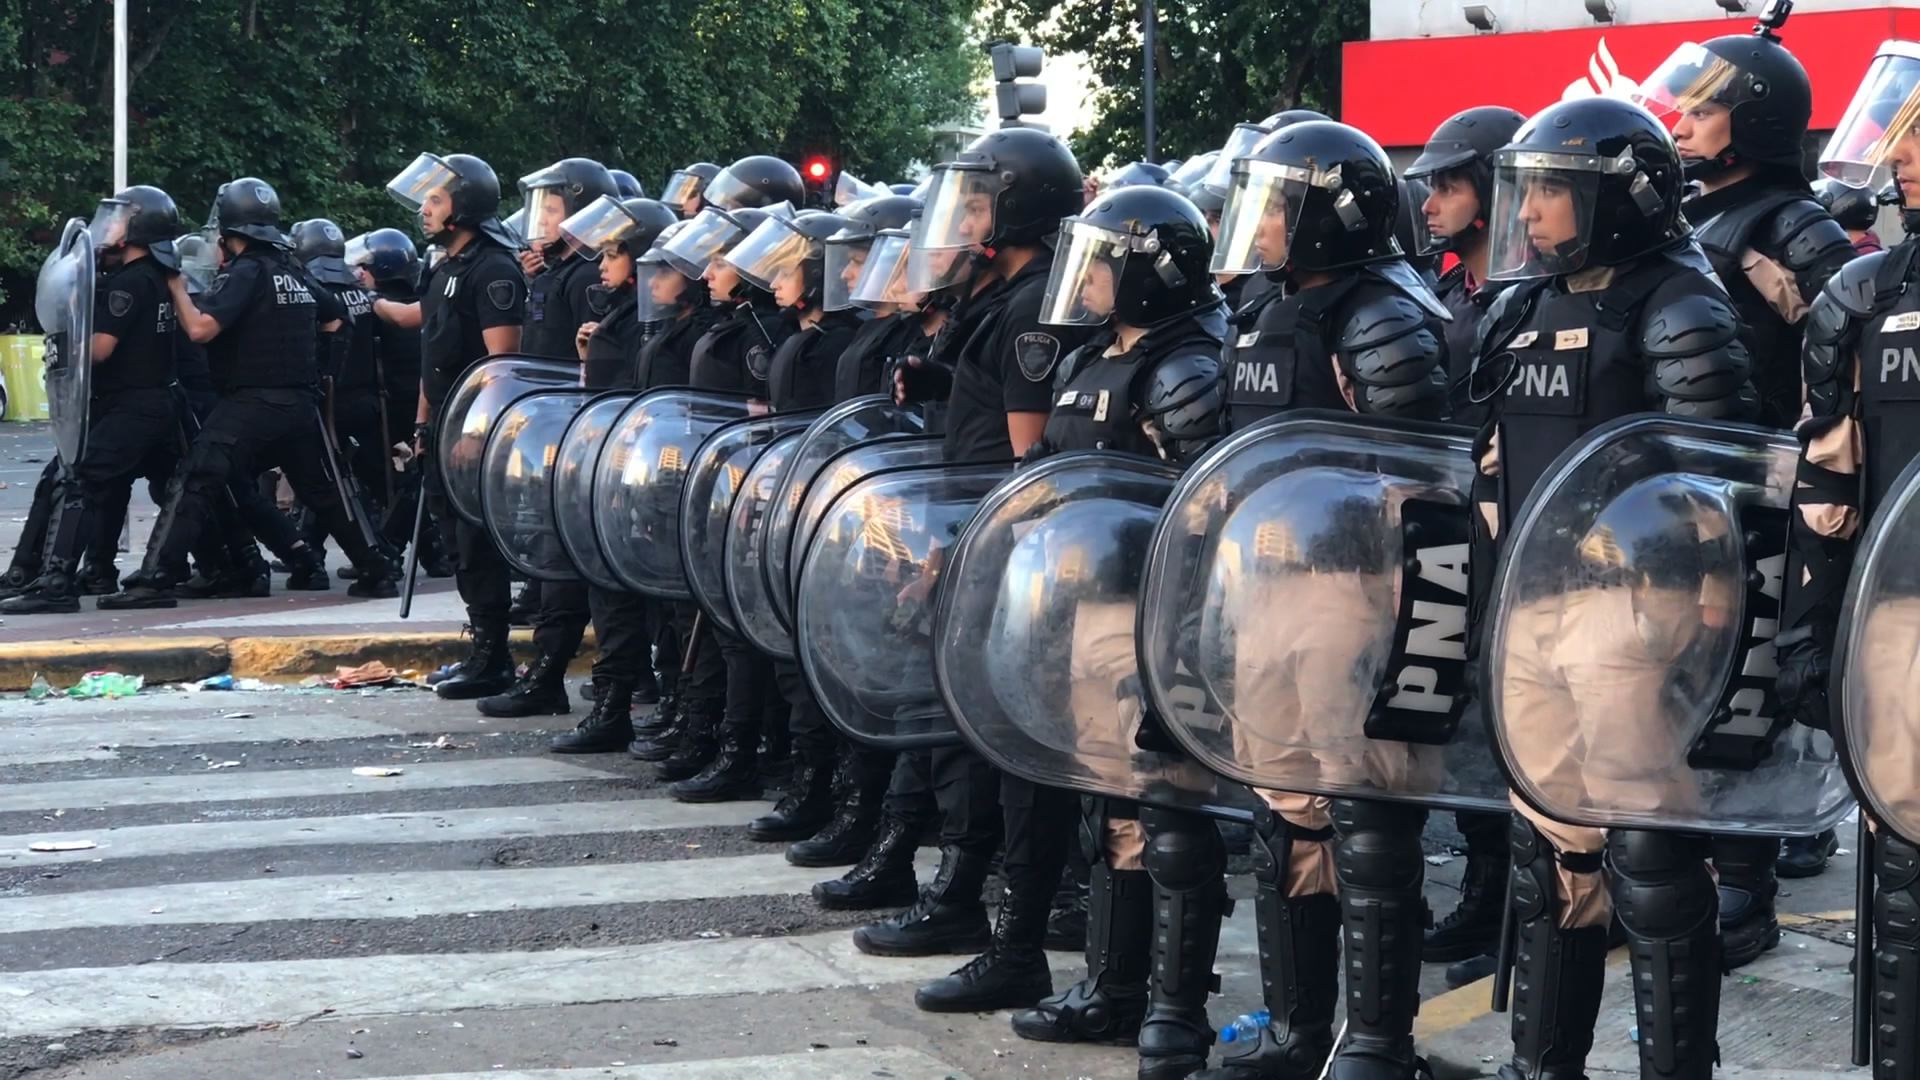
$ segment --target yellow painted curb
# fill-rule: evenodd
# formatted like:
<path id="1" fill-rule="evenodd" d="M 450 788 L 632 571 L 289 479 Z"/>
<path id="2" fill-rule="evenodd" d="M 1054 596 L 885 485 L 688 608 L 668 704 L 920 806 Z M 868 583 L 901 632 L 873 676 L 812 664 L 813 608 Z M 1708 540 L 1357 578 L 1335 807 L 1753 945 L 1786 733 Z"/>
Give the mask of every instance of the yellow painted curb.
<path id="1" fill-rule="evenodd" d="M 147 685 L 200 679 L 227 671 L 230 661 L 229 642 L 217 637 L 128 637 L 114 638 L 51 640 L 0 644 L 0 690 L 26 690 L 37 672 L 55 686 L 71 686 L 89 671 L 108 670 L 145 676 Z"/>
<path id="2" fill-rule="evenodd" d="M 231 657 L 230 673 L 237 677 L 264 679 L 297 679 L 314 674 L 332 675 L 336 668 L 355 666 L 377 660 L 397 670 L 431 671 L 440 666 L 464 659 L 472 649 L 470 640 L 457 633 L 402 633 L 375 635 L 328 635 L 236 638 L 227 642 Z M 516 652 L 525 657 L 533 642 L 531 631 L 515 631 L 509 639 Z M 589 632 L 571 667 L 590 666 L 594 639 Z"/>

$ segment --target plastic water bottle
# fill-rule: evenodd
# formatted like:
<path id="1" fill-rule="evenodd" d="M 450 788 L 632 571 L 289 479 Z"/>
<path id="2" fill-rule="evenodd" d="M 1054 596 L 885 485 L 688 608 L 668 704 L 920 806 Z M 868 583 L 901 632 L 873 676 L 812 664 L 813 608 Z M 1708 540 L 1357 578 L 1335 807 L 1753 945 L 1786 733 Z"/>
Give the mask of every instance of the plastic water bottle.
<path id="1" fill-rule="evenodd" d="M 1269 1026 L 1271 1018 L 1270 1011 L 1263 1009 L 1250 1013 L 1241 1015 L 1230 1025 L 1220 1030 L 1219 1036 L 1221 1043 L 1232 1043 L 1244 1039 L 1258 1039 L 1260 1032 Z"/>

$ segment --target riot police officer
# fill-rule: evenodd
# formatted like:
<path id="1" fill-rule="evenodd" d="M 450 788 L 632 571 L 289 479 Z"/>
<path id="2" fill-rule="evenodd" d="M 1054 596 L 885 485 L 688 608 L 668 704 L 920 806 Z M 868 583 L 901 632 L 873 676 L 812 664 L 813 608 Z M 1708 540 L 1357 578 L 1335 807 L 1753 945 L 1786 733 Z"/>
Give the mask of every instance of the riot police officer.
<path id="1" fill-rule="evenodd" d="M 704 195 L 705 187 L 720 171 L 720 166 L 707 162 L 696 162 L 672 172 L 662 193 L 660 201 L 675 209 L 683 219 L 692 219 L 707 205 Z"/>
<path id="2" fill-rule="evenodd" d="M 1179 463 L 1192 459 L 1225 430 L 1225 403 L 1218 356 L 1226 324 L 1222 295 L 1211 275 L 1211 234 L 1202 212 L 1181 194 L 1157 186 L 1125 185 L 1109 188 L 1063 224 L 1041 317 L 1047 325 L 1100 328 L 1061 363 L 1053 381 L 1054 409 L 1026 460 L 1065 450 L 1110 450 Z M 1080 836 L 1091 864 L 1087 946 L 1088 977 L 1012 1018 L 1017 1035 L 1049 1041 L 1114 1041 L 1137 1037 L 1141 1078 L 1183 1077 L 1205 1063 L 1212 1036 L 1205 1009 L 1226 898 L 1224 844 L 1214 823 L 1197 815 L 1088 798 Z"/>
<path id="3" fill-rule="evenodd" d="M 1557 454 L 1596 423 L 1645 410 L 1708 418 L 1745 418 L 1758 403 L 1748 380 L 1752 365 L 1734 305 L 1694 245 L 1682 213 L 1683 161 L 1666 128 L 1637 104 L 1602 98 L 1556 104 L 1532 118 L 1495 158 L 1490 280 L 1514 282 L 1491 307 L 1471 388 L 1492 410 L 1477 440 L 1473 573 L 1475 589 L 1486 589 L 1497 545 L 1507 540 L 1519 508 Z M 1714 1040 L 1722 968 L 1709 844 L 1695 835 L 1583 828 L 1552 821 L 1516 797 L 1510 894 L 1517 935 L 1512 1059 L 1503 1077 L 1579 1076 L 1591 1044 L 1602 991 L 1610 906 L 1624 924 L 1630 950 L 1643 1076 L 1707 1076 L 1717 1056 Z M 1570 721 L 1563 699 L 1511 678 L 1502 691 L 1508 726 L 1537 732 L 1542 745 L 1565 745 Z M 1627 627 L 1619 643 L 1595 633 L 1580 642 L 1604 665 L 1608 649 L 1641 649 L 1633 615 L 1624 611 L 1605 623 Z M 1635 590 L 1611 589 L 1603 600 L 1618 606 Z M 1589 732 L 1586 739 L 1620 737 L 1612 730 Z"/>
<path id="4" fill-rule="evenodd" d="M 438 696 L 462 701 L 504 692 L 513 681 L 514 665 L 508 644 L 509 570 L 484 528 L 459 519 L 450 508 L 431 448 L 432 424 L 448 393 L 467 369 L 490 354 L 514 352 L 519 348 L 527 288 L 513 254 L 518 241 L 498 220 L 499 184 L 492 167 L 472 155 L 422 155 L 388 183 L 388 194 L 418 214 L 424 238 L 447 252 L 432 268 L 417 303 L 380 298 L 374 305 L 376 315 L 400 328 L 421 330 L 421 383 L 415 419 L 420 451 L 425 454 L 425 481 L 430 514 L 441 533 L 443 548 L 456 558 L 455 580 L 474 634 L 473 652 L 434 686 Z"/>
<path id="5" fill-rule="evenodd" d="M 902 289 L 899 299 L 887 300 L 884 290 L 871 302 L 864 302 L 857 292 L 877 246 L 894 248 L 889 265 L 904 271 L 903 259 L 912 217 L 924 204 L 909 196 L 890 195 L 858 202 L 842 211 L 847 224 L 826 242 L 824 307 L 830 311 L 860 309 L 870 313 L 837 361 L 833 397 L 840 402 L 865 394 L 890 393 L 888 360 L 903 354 L 906 345 L 923 337 L 918 325 L 918 304 L 910 304 Z"/>
<path id="6" fill-rule="evenodd" d="M 1234 162 L 1213 264 L 1216 272 L 1262 272 L 1271 286 L 1240 310 L 1222 357 L 1233 427 L 1301 408 L 1332 408 L 1364 414 L 1430 420 L 1444 416 L 1447 383 L 1444 308 L 1406 261 L 1394 237 L 1400 189 L 1384 151 L 1364 132 L 1323 119 L 1289 124 L 1264 137 Z M 1258 1037 L 1233 1044 L 1209 1078 L 1314 1076 L 1332 1052 L 1331 1076 L 1408 1076 L 1420 1067 L 1410 1032 L 1417 1009 L 1421 932 L 1426 927 L 1420 838 L 1426 811 L 1411 805 L 1260 791 L 1264 805 L 1256 817 L 1255 870 L 1262 974 L 1272 1022 Z M 1347 936 L 1347 1035 L 1336 1050 L 1332 1033 L 1342 921 L 1370 930 Z"/>
<path id="7" fill-rule="evenodd" d="M 1894 247 L 1853 260 L 1830 280 L 1807 317 L 1802 366 L 1807 389 L 1806 418 L 1796 430 L 1803 448 L 1796 475 L 1778 653 L 1781 712 L 1818 729 L 1841 723 L 1841 690 L 1832 678 L 1834 642 L 1861 529 L 1876 515 L 1887 512 L 1896 479 L 1920 452 L 1913 357 L 1920 320 L 1920 241 L 1920 133 L 1920 61 L 1911 42 L 1889 42 L 1874 60 L 1820 159 L 1823 173 L 1863 192 L 1892 191 L 1905 235 Z M 1871 910 L 1873 962 L 1855 978 L 1870 978 L 1872 1057 L 1875 1077 L 1911 1076 L 1920 1065 L 1911 1024 L 1920 1011 L 1920 940 L 1914 932 L 1920 900 L 1914 869 L 1920 860 L 1914 836 L 1897 834 L 1869 813 L 1874 836 L 1866 858 L 1875 882 Z M 1896 660 L 1912 640 L 1904 601 L 1880 599 L 1871 606 L 1882 613 L 1869 646 Z M 1897 740 L 1883 740 L 1891 777 L 1879 790 L 1894 793 L 1912 785 L 1910 759 L 1897 752 Z"/>
<path id="8" fill-rule="evenodd" d="M 645 198 L 644 187 L 632 173 L 622 169 L 608 169 L 615 182 L 617 195 L 620 199 Z"/>
<path id="9" fill-rule="evenodd" d="M 1679 47 L 1643 86 L 1644 101 L 1661 118 L 1670 119 L 1687 174 L 1703 192 L 1687 201 L 1685 214 L 1735 305 L 1754 366 L 1754 382 L 1762 401 L 1762 421 L 1788 428 L 1801 416 L 1800 348 L 1807 310 L 1833 273 L 1855 256 L 1847 235 L 1809 191 L 1801 170 L 1802 144 L 1812 109 L 1812 90 L 1803 66 L 1780 42 L 1779 33 L 1793 4 L 1785 0 L 1769 5 L 1752 33 L 1728 35 Z M 1777 841 L 1771 838 L 1716 837 L 1714 844 L 1725 960 L 1729 969 L 1742 966 L 1778 944 L 1780 933 L 1775 913 Z"/>
<path id="10" fill-rule="evenodd" d="M 420 391 L 421 339 L 420 329 L 401 326 L 371 314 L 372 301 L 387 300 L 403 305 L 418 302 L 422 269 L 415 245 L 405 232 L 385 227 L 351 239 L 346 246 L 344 261 L 352 268 L 363 289 L 370 293 L 368 322 L 373 326 L 377 403 L 381 406 L 379 447 L 396 495 L 387 507 L 380 531 L 385 544 L 396 550 L 407 545 L 417 499 L 421 497 L 421 472 L 418 467 L 396 475 L 393 461 L 396 449 L 411 440 L 411 416 Z M 452 575 L 439 546 L 438 528 L 423 529 L 417 559 L 432 577 Z"/>
<path id="11" fill-rule="evenodd" d="M 896 369 L 897 389 L 906 400 L 948 397 L 943 460 L 953 463 L 1015 459 L 1040 438 L 1052 405 L 1051 381 L 1059 360 L 1089 336 L 1084 328 L 1045 326 L 1039 316 L 1054 255 L 1047 242 L 1064 219 L 1084 206 L 1083 174 L 1064 142 L 1036 129 L 1016 127 L 989 132 L 936 170 L 909 248 L 908 287 L 916 292 L 962 295 L 927 355 Z M 920 988 L 915 1004 L 928 1011 L 978 1011 L 1030 1005 L 1053 992 L 1044 947 L 1049 909 L 1068 856 L 1077 797 L 1004 775 L 999 789 L 1007 891 L 984 952 L 951 975 Z M 931 757 L 932 787 L 941 798 L 943 843 L 941 871 L 915 904 L 896 918 L 855 931 L 856 947 L 873 953 L 910 955 L 966 949 L 986 928 L 979 894 L 993 847 L 989 817 L 992 770 L 968 748 L 936 748 Z"/>
<path id="12" fill-rule="evenodd" d="M 1814 182 L 1814 195 L 1847 233 L 1856 255 L 1867 255 L 1885 249 L 1874 229 L 1878 217 L 1879 205 L 1877 193 L 1850 185 L 1833 178 L 1821 178 Z"/>
<path id="13" fill-rule="evenodd" d="M 519 350 L 529 355 L 578 360 L 576 339 L 581 326 L 605 314 L 593 306 L 609 295 L 595 290 L 600 278 L 591 251 L 569 242 L 561 231 L 562 223 L 603 197 L 617 197 L 618 186 L 611 172 L 599 162 L 578 157 L 563 159 L 519 181 L 528 218 L 525 249 L 518 258 L 528 278 L 526 312 Z M 502 693 L 479 700 L 475 706 L 485 715 L 505 718 L 565 714 L 571 710 L 564 683 L 566 668 L 578 650 L 590 616 L 584 582 L 531 582 L 520 603 L 530 607 L 537 655 L 524 674 Z"/>
<path id="14" fill-rule="evenodd" d="M 125 189 L 100 202 L 89 229 L 102 279 L 77 285 L 92 292 L 91 397 L 84 450 L 61 484 L 74 490 L 48 494 L 63 505 L 47 538 L 39 576 L 24 593 L 0 603 L 7 614 L 78 612 L 81 549 L 98 550 L 90 532 L 104 524 L 103 508 L 126 498 L 133 480 L 157 457 L 172 465 L 179 458 L 171 386 L 175 376 L 175 321 L 168 280 L 180 271 L 172 242 L 181 222 L 172 198 L 159 188 L 141 185 Z M 112 523 L 117 534 L 122 513 Z"/>
<path id="15" fill-rule="evenodd" d="M 392 569 L 352 517 L 333 478 L 318 414 L 318 334 L 338 332 L 346 314 L 332 295 L 314 285 L 288 254 L 291 244 L 281 229 L 278 194 L 260 179 L 242 178 L 221 186 L 208 224 L 225 258 L 224 269 L 197 303 L 178 276 L 169 281 L 179 324 L 195 342 L 209 343 L 214 376 L 224 395 L 207 418 L 155 528 L 144 565 L 125 590 L 101 601 L 116 606 L 171 606 L 176 568 L 213 518 L 231 476 L 247 477 L 266 465 L 279 464 L 302 502 L 317 516 L 362 573 L 348 591 L 355 596 L 395 595 Z"/>

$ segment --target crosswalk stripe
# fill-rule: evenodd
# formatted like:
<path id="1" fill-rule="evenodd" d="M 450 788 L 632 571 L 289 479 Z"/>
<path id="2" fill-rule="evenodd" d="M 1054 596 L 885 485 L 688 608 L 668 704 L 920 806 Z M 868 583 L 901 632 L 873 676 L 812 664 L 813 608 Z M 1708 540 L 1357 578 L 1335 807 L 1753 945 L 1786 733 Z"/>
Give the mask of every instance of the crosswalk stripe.
<path id="1" fill-rule="evenodd" d="M 948 973 L 964 957 L 878 958 L 858 953 L 845 930 L 790 937 L 679 941 L 611 948 L 378 956 L 332 959 L 192 964 L 156 963 L 131 966 L 0 973 L 0 1014 L 6 1036 L 51 1037 L 85 1030 L 149 1026 L 187 1028 L 295 1022 L 331 1010 L 330 1017 L 440 1012 L 760 994 L 772 987 L 788 992 L 923 981 Z"/>
<path id="2" fill-rule="evenodd" d="M 0 899 L 0 935 L 90 927 L 247 923 L 269 920 L 405 918 L 477 912 L 554 909 L 587 905 L 696 900 L 805 893 L 823 876 L 822 870 L 790 866 L 781 853 L 711 858 L 540 868 L 295 876 L 108 889 Z M 933 853 L 923 856 L 930 870 Z"/>
<path id="3" fill-rule="evenodd" d="M 635 800 L 381 813 L 259 820 L 235 820 L 136 826 L 90 831 L 0 835 L 0 862 L 39 865 L 289 847 L 434 843 L 527 837 L 544 839 L 558 836 L 734 826 L 771 808 L 769 803 L 685 804 L 661 797 Z M 30 843 L 80 839 L 95 842 L 93 849 L 51 853 L 29 852 Z"/>
<path id="4" fill-rule="evenodd" d="M 358 777 L 348 767 L 254 772 L 243 768 L 187 774 L 0 785 L 0 812 L 210 802 L 224 802 L 381 792 L 398 792 L 535 783 L 572 782 L 619 779 L 617 775 L 543 757 L 483 759 L 402 765 L 403 775 L 378 778 Z"/>
<path id="5" fill-rule="evenodd" d="M 42 764 L 65 763 L 79 761 L 101 761 L 116 760 L 120 755 L 113 751 L 97 749 L 0 754 L 0 769 Z"/>
<path id="6" fill-rule="evenodd" d="M 850 1077 L 894 1076 L 907 1080 L 967 1080 L 965 1074 L 920 1051 L 905 1047 L 829 1049 L 809 1052 L 619 1066 L 432 1074 L 409 1077 L 391 1076 L 377 1080 L 589 1080 L 732 1080 L 750 1075 L 758 1080 L 845 1080 Z"/>
<path id="7" fill-rule="evenodd" d="M 316 725 L 311 717 L 298 715 L 264 715 L 229 719 L 217 716 L 143 716 L 118 719 L 108 728 L 94 723 L 57 722 L 16 722 L 0 726 L 0 754 L 65 754 L 71 759 L 105 748 L 151 747 L 232 743 L 257 743 L 295 740 L 339 740 L 399 735 L 394 727 L 364 720 L 341 717 L 330 718 L 324 725 Z"/>

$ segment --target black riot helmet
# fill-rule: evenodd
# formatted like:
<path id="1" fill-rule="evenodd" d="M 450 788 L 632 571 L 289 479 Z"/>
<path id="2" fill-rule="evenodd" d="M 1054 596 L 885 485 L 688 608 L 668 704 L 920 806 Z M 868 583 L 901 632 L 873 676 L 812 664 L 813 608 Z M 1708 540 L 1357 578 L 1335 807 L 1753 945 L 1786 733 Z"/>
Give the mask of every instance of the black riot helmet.
<path id="1" fill-rule="evenodd" d="M 906 229 L 923 207 L 921 200 L 905 195 L 886 195 L 856 202 L 838 211 L 844 222 L 839 230 L 827 238 L 823 270 L 824 280 L 821 305 L 828 312 L 855 307 L 852 291 L 858 282 L 873 244 L 881 231 L 900 231 Z"/>
<path id="2" fill-rule="evenodd" d="M 686 209 L 687 200 L 701 197 L 704 206 L 704 192 L 707 185 L 720 171 L 720 166 L 707 162 L 695 162 L 673 172 L 668 179 L 660 197 L 661 201 L 681 211 L 683 217 L 690 217 L 703 207 L 697 206 L 690 211 Z"/>
<path id="3" fill-rule="evenodd" d="M 741 277 L 765 292 L 772 293 L 781 306 L 803 311 L 822 306 L 827 240 L 847 226 L 847 219 L 836 213 L 809 209 L 790 217 L 768 215 L 752 232 L 724 255 L 724 259 L 736 269 Z"/>
<path id="4" fill-rule="evenodd" d="M 1681 207 L 1686 184 L 1678 151 L 1666 128 L 1642 107 L 1624 100 L 1598 97 L 1555 104 L 1533 117 L 1495 158 L 1495 187 L 1489 227 L 1490 280 L 1515 280 L 1571 273 L 1587 267 L 1624 264 L 1689 235 Z"/>
<path id="5" fill-rule="evenodd" d="M 208 288 L 218 268 L 219 258 L 217 253 L 202 233 L 187 233 L 172 239 L 171 247 L 178 260 L 180 273 L 185 280 L 190 294 L 198 295 Z"/>
<path id="6" fill-rule="evenodd" d="M 616 248 L 635 258 L 645 254 L 668 226 L 680 220 L 672 210 L 658 201 L 645 198 L 622 199 L 603 195 L 561 223 L 559 233 L 574 253 L 596 260 L 605 251 Z"/>
<path id="7" fill-rule="evenodd" d="M 787 161 L 768 155 L 754 155 L 739 159 L 715 174 L 700 193 L 707 204 L 729 210 L 764 207 L 783 202 L 798 206 L 805 202 L 806 189 L 798 171 Z"/>
<path id="8" fill-rule="evenodd" d="M 751 207 L 722 212 L 709 207 L 731 227 L 702 266 L 702 272 L 687 276 L 703 279 L 716 263 L 723 263 L 740 279 L 740 286 L 730 295 L 720 295 L 710 292 L 709 301 L 716 306 L 743 301 L 770 302 L 771 296 L 750 279 L 739 273 L 732 263 L 723 258 L 770 218 L 795 216 L 791 206 L 783 202 L 767 208 Z M 677 240 L 700 230 L 700 221 L 685 222 L 670 240 Z M 670 241 L 663 249 L 670 262 L 674 262 L 685 274 L 688 269 L 677 257 Z"/>
<path id="9" fill-rule="evenodd" d="M 499 221 L 500 189 L 497 175 L 485 161 L 473 155 L 461 154 L 438 155 L 424 152 L 386 184 L 391 198 L 419 214 L 432 191 L 442 190 L 452 210 L 443 226 L 428 232 L 423 222 L 423 233 L 430 244 L 445 245 L 455 227 L 468 227 L 511 249 L 522 246 L 520 239 Z"/>
<path id="10" fill-rule="evenodd" d="M 1003 128 L 977 138 L 953 160 L 936 168 L 916 242 L 933 249 L 971 247 L 991 250 L 1004 246 L 1037 244 L 1057 231 L 1061 220 L 1079 211 L 1084 203 L 1084 175 L 1063 140 L 1035 128 Z"/>
<path id="11" fill-rule="evenodd" d="M 1399 184 L 1386 153 L 1371 137 L 1351 126 L 1331 121 L 1307 121 L 1288 125 L 1261 140 L 1248 155 L 1234 162 L 1212 269 L 1216 273 L 1244 273 L 1260 270 L 1330 271 L 1394 258 L 1403 254 L 1393 235 L 1399 211 Z"/>
<path id="12" fill-rule="evenodd" d="M 1186 182 L 1191 192 L 1203 190 L 1216 199 L 1223 200 L 1231 183 L 1231 168 L 1234 161 L 1245 156 L 1265 137 L 1282 128 L 1298 122 L 1330 120 L 1328 116 L 1313 110 L 1291 109 L 1273 114 L 1260 121 L 1236 124 L 1206 170 L 1197 179 Z"/>
<path id="13" fill-rule="evenodd" d="M 611 172 L 596 160 L 575 157 L 563 159 L 520 179 L 519 186 L 527 212 L 526 239 L 529 248 L 539 251 L 562 240 L 559 230 L 560 222 L 584 209 L 602 196 L 618 198 L 618 187 Z"/>
<path id="14" fill-rule="evenodd" d="M 153 186 L 135 185 L 100 201 L 89 229 L 97 255 L 133 246 L 144 248 L 162 265 L 174 270 L 179 270 L 179 261 L 173 240 L 181 230 L 181 219 L 175 202 L 165 191 Z"/>
<path id="15" fill-rule="evenodd" d="M 331 220 L 318 218 L 305 220 L 295 224 L 290 235 L 295 255 L 316 279 L 326 285 L 353 286 L 358 282 L 344 258 L 346 251 L 346 239 L 341 229 Z"/>
<path id="16" fill-rule="evenodd" d="M 646 197 L 643 186 L 634 174 L 622 169 L 610 169 L 609 171 L 615 182 L 617 193 L 621 199 Z"/>
<path id="17" fill-rule="evenodd" d="M 382 228 L 351 239 L 347 242 L 344 260 L 349 266 L 364 269 L 377 284 L 392 282 L 410 285 L 417 285 L 420 270 L 417 251 L 411 239 L 398 229 Z"/>
<path id="18" fill-rule="evenodd" d="M 1103 185 L 1103 190 L 1132 186 L 1164 186 L 1169 182 L 1172 172 L 1163 165 L 1141 161 L 1136 161 L 1128 164 L 1109 177 Z"/>
<path id="19" fill-rule="evenodd" d="M 1791 0 L 1771 0 L 1751 33 L 1720 36 L 1701 44 L 1682 43 L 1641 87 L 1637 100 L 1664 122 L 1676 124 L 1688 113 L 1711 103 L 1730 112 L 1730 142 L 1714 156 L 1684 158 L 1688 177 L 1705 180 L 1742 165 L 1769 166 L 1801 176 L 1802 144 L 1812 113 L 1812 86 L 1803 65 L 1781 43 L 1777 31 L 1784 25 L 1792 8 Z"/>
<path id="20" fill-rule="evenodd" d="M 1462 172 L 1474 188 L 1479 205 L 1479 216 L 1462 235 L 1484 230 L 1491 203 L 1494 154 L 1510 142 L 1527 118 L 1518 111 L 1501 106 L 1477 106 L 1457 113 L 1442 122 L 1431 135 L 1421 153 L 1403 174 L 1409 181 L 1424 181 L 1430 187 L 1434 176 Z M 1457 245 L 1460 236 L 1432 237 L 1423 226 L 1417 233 L 1422 242 L 1416 250 L 1423 254 L 1436 254 Z M 1417 203 L 1411 210 L 1418 217 L 1420 208 Z"/>
<path id="21" fill-rule="evenodd" d="M 1877 219 L 1879 206 L 1876 194 L 1864 187 L 1854 187 L 1832 178 L 1823 178 L 1814 182 L 1813 189 L 1815 196 L 1844 230 L 1862 231 L 1872 229 Z"/>
<path id="22" fill-rule="evenodd" d="M 278 195 L 269 184 L 256 178 L 244 177 L 221 185 L 207 222 L 207 231 L 215 237 L 233 235 L 260 241 L 285 249 L 292 245 L 280 228 L 281 204 Z"/>
<path id="23" fill-rule="evenodd" d="M 1185 195 L 1154 185 L 1133 185 L 1104 191 L 1078 214 L 1061 221 L 1057 250 L 1041 309 L 1041 321 L 1052 325 L 1093 325 L 1112 322 L 1145 330 L 1196 311 L 1218 306 L 1223 298 L 1211 274 L 1212 236 L 1204 214 Z"/>

